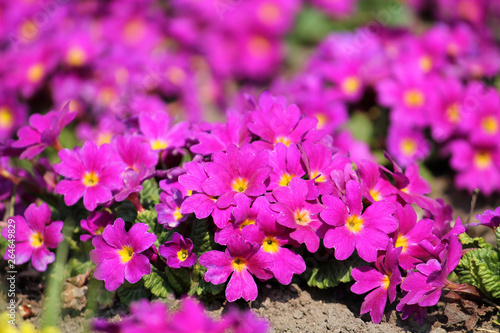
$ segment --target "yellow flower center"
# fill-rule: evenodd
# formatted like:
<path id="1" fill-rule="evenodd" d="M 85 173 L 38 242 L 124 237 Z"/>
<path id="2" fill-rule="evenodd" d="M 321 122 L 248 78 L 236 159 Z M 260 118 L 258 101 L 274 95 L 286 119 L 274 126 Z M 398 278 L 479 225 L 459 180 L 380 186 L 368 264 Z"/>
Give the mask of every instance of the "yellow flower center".
<path id="1" fill-rule="evenodd" d="M 410 89 L 405 92 L 404 97 L 404 101 L 407 106 L 415 108 L 420 107 L 424 104 L 425 100 L 424 96 L 421 91 L 420 91 L 416 89 Z"/>
<path id="2" fill-rule="evenodd" d="M 8 128 L 12 127 L 13 123 L 14 123 L 14 119 L 13 115 L 11 111 L 8 107 L 0 107 L 0 128 L 8 129 Z"/>
<path id="3" fill-rule="evenodd" d="M 384 275 L 383 279 L 382 280 L 382 286 L 385 288 L 383 289 L 388 289 L 388 288 L 390 284 L 390 275 Z"/>
<path id="4" fill-rule="evenodd" d="M 237 192 L 244 192 L 248 187 L 248 181 L 246 178 L 242 177 L 238 177 L 232 181 L 232 189 Z"/>
<path id="5" fill-rule="evenodd" d="M 87 58 L 85 51 L 81 48 L 77 46 L 73 46 L 75 47 L 70 48 L 66 56 L 66 60 L 69 65 L 77 67 L 81 66 L 86 62 Z"/>
<path id="6" fill-rule="evenodd" d="M 353 214 L 355 215 L 352 215 L 347 218 L 346 225 L 349 231 L 354 232 L 352 233 L 357 233 L 361 231 L 363 227 L 363 223 L 364 223 L 363 219 L 358 216 L 359 215 Z"/>
<path id="7" fill-rule="evenodd" d="M 33 39 L 37 37 L 39 32 L 38 28 L 35 23 L 31 20 L 27 20 L 23 22 L 19 28 L 20 35 L 25 38 L 28 39 Z"/>
<path id="8" fill-rule="evenodd" d="M 492 158 L 490 153 L 486 151 L 479 151 L 475 153 L 474 158 L 474 162 L 477 168 L 481 170 L 482 170 L 486 169 L 490 167 L 492 163 Z"/>
<path id="9" fill-rule="evenodd" d="M 188 255 L 188 251 L 185 249 L 181 249 L 181 250 L 177 252 L 177 256 L 180 261 L 185 261 L 187 259 Z"/>
<path id="10" fill-rule="evenodd" d="M 293 177 L 295 177 L 295 175 L 291 174 L 284 172 L 286 173 L 283 173 L 280 179 L 279 184 L 281 186 L 288 186 Z"/>
<path id="11" fill-rule="evenodd" d="M 492 135 L 497 133 L 498 132 L 498 128 L 499 126 L 496 117 L 492 116 L 488 116 L 484 118 L 483 118 L 481 122 L 481 126 L 485 133 Z"/>
<path id="12" fill-rule="evenodd" d="M 178 207 L 174 210 L 173 216 L 176 221 L 179 221 L 183 216 L 180 212 L 180 208 Z"/>
<path id="13" fill-rule="evenodd" d="M 269 236 L 264 239 L 262 244 L 263 248 L 263 250 L 267 253 L 274 253 L 278 252 L 279 247 L 279 243 L 277 239 L 276 238 L 272 236 Z"/>
<path id="14" fill-rule="evenodd" d="M 128 82 L 129 76 L 129 71 L 124 67 L 119 67 L 115 72 L 115 80 L 117 84 L 122 85 Z"/>
<path id="15" fill-rule="evenodd" d="M 402 153 L 406 156 L 410 157 L 414 155 L 416 153 L 417 149 L 417 145 L 416 141 L 410 138 L 404 138 L 400 143 L 400 149 Z"/>
<path id="16" fill-rule="evenodd" d="M 297 209 L 294 214 L 294 219 L 298 225 L 306 225 L 312 221 L 309 211 L 305 209 Z"/>
<path id="17" fill-rule="evenodd" d="M 356 93 L 359 89 L 361 84 L 360 79 L 355 76 L 350 76 L 343 80 L 342 85 L 342 89 L 344 93 L 348 94 L 352 94 Z"/>
<path id="18" fill-rule="evenodd" d="M 248 225 L 253 225 L 255 224 L 255 220 L 249 219 L 245 219 L 241 225 L 240 226 L 240 230 L 244 229 L 242 228 Z"/>
<path id="19" fill-rule="evenodd" d="M 100 104 L 107 105 L 111 103 L 117 96 L 116 92 L 115 91 L 112 87 L 105 87 L 101 89 L 98 96 L 98 100 Z"/>
<path id="20" fill-rule="evenodd" d="M 425 72 L 429 72 L 432 68 L 432 60 L 430 56 L 424 56 L 419 59 L 419 65 L 421 69 Z"/>
<path id="21" fill-rule="evenodd" d="M 170 82 L 176 85 L 181 85 L 185 82 L 186 76 L 185 72 L 180 68 L 176 66 L 172 66 L 167 70 L 167 74 L 166 75 Z"/>
<path id="22" fill-rule="evenodd" d="M 446 116 L 449 121 L 453 123 L 457 123 L 459 122 L 461 118 L 459 105 L 455 103 L 453 104 L 447 108 L 446 112 Z"/>
<path id="23" fill-rule="evenodd" d="M 123 36 L 126 42 L 130 44 L 136 43 L 142 39 L 146 32 L 146 25 L 142 20 L 134 19 L 127 23 L 124 28 L 123 32 Z"/>
<path id="24" fill-rule="evenodd" d="M 314 115 L 318 120 L 317 127 L 315 128 L 319 129 L 323 129 L 326 124 L 328 119 L 326 115 L 323 113 L 318 113 Z"/>
<path id="25" fill-rule="evenodd" d="M 40 232 L 36 231 L 30 235 L 30 243 L 31 247 L 38 248 L 42 246 L 44 241 L 43 235 Z"/>
<path id="26" fill-rule="evenodd" d="M 369 192 L 372 197 L 375 201 L 379 201 L 382 200 L 382 196 L 380 192 L 376 190 L 372 189 Z"/>
<path id="27" fill-rule="evenodd" d="M 104 229 L 105 228 L 101 226 L 101 227 L 98 228 L 95 232 L 96 235 L 101 235 L 103 233 Z"/>
<path id="28" fill-rule="evenodd" d="M 89 172 L 84 173 L 83 182 L 84 185 L 89 187 L 97 185 L 98 181 L 99 183 L 99 178 L 97 174 L 93 171 Z"/>
<path id="29" fill-rule="evenodd" d="M 97 144 L 100 146 L 107 143 L 111 143 L 110 142 L 113 136 L 113 134 L 109 132 L 103 132 L 98 135 Z"/>
<path id="30" fill-rule="evenodd" d="M 266 2 L 259 7 L 257 15 L 262 22 L 269 24 L 273 24 L 279 21 L 281 14 L 279 7 L 275 4 L 271 2 Z"/>
<path id="31" fill-rule="evenodd" d="M 151 146 L 153 150 L 161 150 L 166 149 L 168 145 L 167 141 L 161 139 L 157 139 L 151 142 Z"/>
<path id="32" fill-rule="evenodd" d="M 317 170 L 313 170 L 310 175 L 310 179 L 315 179 L 315 182 L 319 183 L 322 182 L 326 181 L 326 178 L 324 174 L 320 173 L 321 172 Z"/>
<path id="33" fill-rule="evenodd" d="M 408 246 L 408 240 L 405 236 L 401 235 L 398 235 L 395 246 L 395 248 L 402 247 L 402 252 L 403 254 L 406 250 Z"/>
<path id="34" fill-rule="evenodd" d="M 120 257 L 122 263 L 126 263 L 130 261 L 132 258 L 134 253 L 132 247 L 130 246 L 123 246 L 122 250 L 119 250 L 118 253 Z"/>
<path id="35" fill-rule="evenodd" d="M 286 145 L 288 147 L 292 142 L 290 141 L 292 140 L 287 137 L 283 136 L 280 136 L 275 139 L 275 144 L 278 143 L 282 143 Z"/>
<path id="36" fill-rule="evenodd" d="M 246 260 L 243 258 L 238 257 L 233 259 L 231 264 L 234 270 L 235 270 L 238 272 L 240 272 L 246 268 Z"/>
<path id="37" fill-rule="evenodd" d="M 269 40 L 264 37 L 260 36 L 254 36 L 249 40 L 248 44 L 248 48 L 251 55 L 257 58 L 264 58 L 268 56 L 271 51 L 271 44 Z"/>
<path id="38" fill-rule="evenodd" d="M 35 83 L 39 82 L 43 77 L 45 73 L 45 69 L 42 63 L 37 63 L 28 68 L 27 77 L 30 82 Z"/>

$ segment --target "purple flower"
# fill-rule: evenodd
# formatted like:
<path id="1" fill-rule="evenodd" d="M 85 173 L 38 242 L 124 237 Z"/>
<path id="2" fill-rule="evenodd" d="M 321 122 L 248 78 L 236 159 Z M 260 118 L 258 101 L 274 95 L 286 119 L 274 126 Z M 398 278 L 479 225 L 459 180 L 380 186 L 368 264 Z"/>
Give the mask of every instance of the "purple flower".
<path id="1" fill-rule="evenodd" d="M 301 163 L 300 151 L 295 144 L 290 144 L 288 147 L 282 143 L 275 144 L 274 150 L 269 155 L 269 164 L 272 168 L 272 172 L 270 176 L 270 183 L 267 190 L 270 191 L 279 186 L 288 186 L 292 178 L 304 176 L 305 172 Z"/>
<path id="2" fill-rule="evenodd" d="M 408 292 L 401 300 L 397 307 L 399 312 L 405 305 L 418 305 L 422 307 L 434 306 L 439 300 L 443 289 L 449 283 L 447 277 L 454 269 L 458 264 L 462 255 L 462 246 L 457 236 L 453 236 L 449 238 L 448 246 L 441 244 L 435 247 L 427 246 L 431 244 L 427 242 L 422 243 L 424 246 L 432 255 L 437 256 L 436 259 L 430 259 L 427 263 L 418 264 L 415 271 L 409 271 L 408 275 L 401 285 L 401 289 Z"/>
<path id="3" fill-rule="evenodd" d="M 227 223 L 230 218 L 231 212 L 230 208 L 220 209 L 216 204 L 217 199 L 203 192 L 202 185 L 208 178 L 202 164 L 193 161 L 185 164 L 184 167 L 187 173 L 179 176 L 179 183 L 187 189 L 194 192 L 182 202 L 180 212 L 183 215 L 191 213 L 194 213 L 198 219 L 203 219 L 211 215 L 215 223 L 219 228 L 223 228 Z"/>
<path id="4" fill-rule="evenodd" d="M 390 127 L 387 139 L 387 147 L 390 154 L 397 160 L 400 165 L 404 167 L 413 162 L 422 160 L 426 158 L 430 152 L 431 148 L 430 143 L 426 140 L 424 135 L 421 130 L 409 127 L 403 127 L 397 124 Z"/>
<path id="5" fill-rule="evenodd" d="M 189 124 L 185 122 L 181 122 L 171 127 L 171 119 L 167 113 L 163 112 L 157 112 L 152 115 L 142 111 L 139 116 L 139 124 L 141 132 L 150 144 L 152 149 L 156 151 L 167 149 L 176 149 L 184 146 L 186 140 Z"/>
<path id="6" fill-rule="evenodd" d="M 286 285 L 291 283 L 292 278 L 294 274 L 300 274 L 304 272 L 306 267 L 304 260 L 300 255 L 283 246 L 289 243 L 288 233 L 285 227 L 276 222 L 276 214 L 269 209 L 269 203 L 261 207 L 257 216 L 256 224 L 247 226 L 242 230 L 242 234 L 245 239 L 261 245 L 260 251 L 270 254 L 272 256 L 274 263 L 271 270 L 276 279 L 282 284 Z"/>
<path id="7" fill-rule="evenodd" d="M 91 212 L 87 219 L 82 219 L 80 222 L 82 229 L 90 233 L 79 236 L 81 241 L 86 241 L 92 239 L 94 236 L 101 235 L 107 225 L 111 224 L 114 219 L 114 215 L 107 211 L 100 212 Z"/>
<path id="8" fill-rule="evenodd" d="M 258 151 L 249 144 L 239 148 L 234 145 L 228 146 L 226 153 L 220 152 L 215 152 L 212 156 L 213 162 L 209 162 L 204 165 L 208 178 L 202 185 L 203 191 L 210 196 L 217 197 L 216 206 L 223 209 L 235 204 L 233 196 L 237 193 L 243 193 L 248 196 L 258 196 L 264 194 L 266 190 L 266 186 L 265 182 L 269 177 L 272 168 L 268 166 L 268 151 Z"/>
<path id="9" fill-rule="evenodd" d="M 476 219 L 481 223 L 473 223 L 469 224 L 470 226 L 481 225 L 487 226 L 493 229 L 496 229 L 500 224 L 500 207 L 498 207 L 493 211 L 488 209 L 483 212 L 485 213 L 476 215 Z"/>
<path id="10" fill-rule="evenodd" d="M 113 224 L 106 227 L 101 235 L 94 237 L 92 241 L 95 249 L 89 252 L 91 259 L 97 266 L 94 273 L 94 277 L 99 280 L 104 280 L 106 289 L 111 291 L 116 289 L 123 284 L 125 279 L 131 283 L 136 283 L 145 275 L 151 273 L 151 266 L 147 257 L 141 253 L 153 245 L 156 240 L 156 235 L 147 232 L 148 226 L 142 223 L 136 223 L 126 233 L 124 221 L 120 217 Z"/>
<path id="11" fill-rule="evenodd" d="M 30 117 L 29 122 L 30 125 L 21 127 L 17 132 L 19 139 L 11 144 L 13 147 L 26 149 L 20 155 L 20 159 L 31 159 L 38 155 L 47 147 L 53 145 L 58 145 L 58 149 L 60 146 L 58 139 L 59 135 L 63 127 L 64 127 L 75 118 L 77 112 L 69 112 L 69 104 L 67 104 L 62 111 L 51 111 L 44 115 L 34 114 Z"/>
<path id="12" fill-rule="evenodd" d="M 357 294 L 362 294 L 373 289 L 366 297 L 361 306 L 361 315 L 369 311 L 374 323 L 379 323 L 381 322 L 388 296 L 391 303 L 395 301 L 397 293 L 396 286 L 400 284 L 402 280 L 398 265 L 398 257 L 402 248 L 395 249 L 389 242 L 386 254 L 379 257 L 375 263 L 376 267 L 368 266 L 357 267 L 353 269 L 351 274 L 356 283 L 351 287 L 351 291 Z"/>
<path id="13" fill-rule="evenodd" d="M 177 232 L 173 234 L 172 239 L 159 247 L 159 254 L 166 258 L 167 264 L 168 266 L 173 268 L 188 267 L 192 266 L 196 263 L 197 257 L 195 253 L 192 253 L 193 247 L 193 242 L 189 239 L 183 239 L 185 238 Z"/>
<path id="14" fill-rule="evenodd" d="M 363 212 L 361 184 L 354 180 L 349 180 L 346 185 L 346 189 L 345 202 L 340 199 L 333 196 L 324 196 L 322 199 L 326 209 L 319 214 L 323 220 L 334 227 L 326 232 L 324 239 L 324 243 L 327 248 L 335 248 L 335 258 L 338 260 L 345 260 L 351 255 L 356 247 L 360 257 L 366 261 L 371 262 L 375 261 L 377 257 L 377 250 L 382 250 L 386 248 L 389 240 L 388 233 L 393 232 L 397 227 L 397 220 L 391 215 L 395 212 L 395 207 L 392 203 L 385 201 L 379 201 L 372 204 Z"/>
<path id="15" fill-rule="evenodd" d="M 206 281 L 217 285 L 225 282 L 232 274 L 226 289 L 226 298 L 230 303 L 242 297 L 247 301 L 251 301 L 255 300 L 258 294 L 257 286 L 251 274 L 262 280 L 267 280 L 273 276 L 269 272 L 273 264 L 272 258 L 269 254 L 259 251 L 260 247 L 258 244 L 245 241 L 240 235 L 234 235 L 228 242 L 226 251 L 224 252 L 213 250 L 205 253 L 200 256 L 199 262 L 208 269 L 204 277 Z"/>
<path id="16" fill-rule="evenodd" d="M 308 191 L 308 187 L 306 181 L 295 176 L 291 181 L 288 187 L 278 187 L 273 191 L 273 195 L 278 203 L 271 205 L 271 209 L 279 214 L 276 221 L 281 225 L 295 230 L 290 233 L 290 237 L 300 243 L 304 243 L 309 251 L 313 253 L 317 251 L 319 246 L 319 237 L 316 232 L 322 224 L 318 215 L 323 209 L 321 205 L 316 201 L 306 201 Z"/>
<path id="17" fill-rule="evenodd" d="M 13 254 L 7 249 L 4 256 L 4 260 L 14 259 L 17 266 L 26 263 L 31 259 L 34 268 L 39 271 L 46 271 L 47 265 L 55 261 L 55 255 L 47 249 L 50 248 L 56 248 L 64 238 L 61 232 L 63 225 L 63 221 L 57 221 L 51 222 L 51 212 L 49 207 L 45 202 L 38 207 L 33 202 L 25 211 L 24 216 L 17 216 L 11 217 L 15 222 L 2 229 L 1 234 L 7 240 L 14 240 L 15 249 Z M 13 234 L 13 238 L 8 237 Z M 13 230 L 14 233 L 8 232 Z"/>
<path id="18" fill-rule="evenodd" d="M 178 226 L 179 224 L 187 219 L 187 215 L 185 215 L 180 212 L 180 208 L 185 198 L 183 196 L 181 191 L 174 187 L 169 188 L 170 195 L 161 195 L 160 198 L 162 202 L 156 205 L 155 209 L 158 215 L 158 223 L 164 225 L 165 228 L 173 228 Z"/>
<path id="19" fill-rule="evenodd" d="M 92 141 L 86 141 L 81 149 L 76 149 L 72 151 L 68 149 L 64 149 L 59 152 L 59 157 L 62 162 L 53 166 L 57 173 L 67 178 L 59 182 L 54 191 L 59 194 L 63 194 L 65 203 L 69 206 L 74 205 L 83 195 L 83 202 L 86 209 L 92 211 L 96 208 L 98 204 L 102 204 L 112 199 L 113 196 L 111 190 L 118 189 L 123 186 L 121 175 L 124 167 L 122 163 L 112 159 L 112 147 L 106 144 L 99 147 Z"/>
<path id="20" fill-rule="evenodd" d="M 155 167 L 158 161 L 158 154 L 156 154 L 146 140 L 140 136 L 118 136 L 113 140 L 112 144 L 116 151 L 119 157 L 127 167 L 133 169 L 138 172 L 142 166 L 147 169 Z"/>

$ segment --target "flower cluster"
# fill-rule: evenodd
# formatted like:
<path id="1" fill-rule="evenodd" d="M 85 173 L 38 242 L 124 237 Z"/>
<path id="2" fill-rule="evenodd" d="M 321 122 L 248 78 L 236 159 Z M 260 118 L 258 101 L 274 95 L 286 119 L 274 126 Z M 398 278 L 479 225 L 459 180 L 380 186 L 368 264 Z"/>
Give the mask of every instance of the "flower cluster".
<path id="1" fill-rule="evenodd" d="M 202 305 L 190 298 L 186 298 L 181 301 L 180 307 L 175 311 L 171 311 L 165 304 L 158 302 L 151 303 L 145 300 L 130 304 L 130 312 L 131 314 L 118 323 L 108 322 L 103 319 L 98 319 L 93 322 L 93 329 L 97 332 L 117 333 L 140 332 L 186 333 L 195 332 L 218 333 L 232 332 L 237 333 L 264 333 L 269 331 L 269 325 L 263 320 L 258 318 L 250 311 L 240 311 L 234 308 L 227 312 L 220 320 L 216 321 L 206 314 Z"/>

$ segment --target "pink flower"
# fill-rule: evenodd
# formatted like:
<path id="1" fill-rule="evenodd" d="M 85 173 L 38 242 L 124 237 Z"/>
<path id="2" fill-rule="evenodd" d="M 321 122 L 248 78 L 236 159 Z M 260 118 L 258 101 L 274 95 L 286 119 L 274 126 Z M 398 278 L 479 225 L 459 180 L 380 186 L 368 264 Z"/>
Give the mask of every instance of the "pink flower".
<path id="1" fill-rule="evenodd" d="M 335 248 L 335 258 L 338 260 L 344 260 L 351 256 L 356 248 L 360 257 L 366 261 L 371 262 L 375 261 L 377 257 L 377 251 L 385 249 L 389 240 L 388 233 L 393 232 L 397 227 L 397 220 L 391 215 L 395 212 L 395 207 L 392 203 L 385 201 L 379 201 L 372 204 L 363 212 L 362 199 L 361 184 L 354 180 L 349 180 L 346 185 L 345 202 L 338 198 L 333 196 L 325 196 L 321 199 L 326 208 L 320 215 L 323 220 L 334 228 L 327 231 L 324 238 L 324 243 L 327 248 Z"/>
<path id="2" fill-rule="evenodd" d="M 128 232 L 125 229 L 125 223 L 120 217 L 112 225 L 108 225 L 104 230 L 102 234 L 93 238 L 92 243 L 96 249 L 90 251 L 90 255 L 91 259 L 97 266 L 94 273 L 94 277 L 99 280 L 104 280 L 106 289 L 111 291 L 116 289 L 123 284 L 125 279 L 131 283 L 136 283 L 145 275 L 151 273 L 151 266 L 147 257 L 141 253 L 151 247 L 157 239 L 156 235 L 147 232 L 148 226 L 143 223 L 137 223 L 132 226 Z"/>
<path id="3" fill-rule="evenodd" d="M 105 203 L 112 199 L 112 190 L 121 188 L 123 185 L 121 174 L 124 169 L 124 165 L 120 162 L 113 160 L 113 154 L 111 146 L 107 144 L 99 147 L 92 141 L 86 141 L 81 149 L 76 148 L 75 150 L 64 149 L 59 152 L 59 157 L 62 162 L 53 166 L 57 173 L 67 178 L 59 181 L 54 191 L 59 194 L 63 194 L 66 205 L 70 206 L 74 205 L 82 196 L 84 205 L 87 210 L 92 211 L 100 204 Z"/>
<path id="4" fill-rule="evenodd" d="M 158 250 L 161 255 L 166 258 L 167 264 L 168 266 L 173 268 L 188 267 L 192 266 L 196 263 L 197 257 L 195 253 L 192 253 L 193 247 L 193 242 L 189 239 L 184 239 L 184 237 L 177 232 L 173 234 L 173 235 L 171 240 L 160 246 Z"/>
<path id="5" fill-rule="evenodd" d="M 257 286 L 251 274 L 262 280 L 267 280 L 273 276 L 269 271 L 273 264 L 272 258 L 269 254 L 259 251 L 260 247 L 258 244 L 245 241 L 240 235 L 234 235 L 228 242 L 226 251 L 222 252 L 214 250 L 205 253 L 201 255 L 199 260 L 200 264 L 208 269 L 205 275 L 205 281 L 218 285 L 224 282 L 232 275 L 226 289 L 226 298 L 230 303 L 242 297 L 247 301 L 251 301 L 255 300 L 258 294 Z"/>
<path id="6" fill-rule="evenodd" d="M 34 268 L 39 271 L 46 271 L 47 265 L 55 261 L 55 255 L 47 249 L 50 248 L 56 248 L 64 238 L 61 232 L 63 225 L 63 221 L 57 221 L 51 222 L 51 212 L 49 207 L 45 202 L 38 207 L 33 202 L 25 211 L 23 216 L 13 216 L 14 224 L 8 224 L 8 226 L 2 229 L 1 234 L 5 239 L 9 240 L 9 244 L 13 244 L 15 247 L 9 246 L 6 251 L 4 257 L 5 260 L 13 259 L 15 265 L 20 265 L 26 263 L 31 259 Z M 10 248 L 14 248 L 14 252 L 11 251 Z"/>

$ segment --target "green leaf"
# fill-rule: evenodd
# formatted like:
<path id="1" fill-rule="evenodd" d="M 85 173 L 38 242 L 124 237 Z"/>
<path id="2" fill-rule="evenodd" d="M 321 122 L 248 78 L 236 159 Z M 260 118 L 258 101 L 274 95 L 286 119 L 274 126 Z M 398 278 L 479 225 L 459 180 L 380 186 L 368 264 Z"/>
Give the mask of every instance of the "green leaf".
<path id="1" fill-rule="evenodd" d="M 149 227 L 149 232 L 154 232 L 157 225 L 157 212 L 154 210 L 145 210 L 143 211 L 138 213 L 135 222 L 138 223 L 143 223 L 148 225 Z"/>
<path id="2" fill-rule="evenodd" d="M 131 302 L 139 300 L 145 298 L 149 298 L 150 294 L 148 289 L 144 288 L 144 284 L 142 280 L 134 284 L 126 282 L 117 290 L 117 294 L 121 302 L 128 306 Z"/>
<path id="3" fill-rule="evenodd" d="M 483 239 L 485 238 L 479 237 L 471 238 L 468 234 L 464 233 L 463 233 L 459 235 L 459 240 L 460 240 L 462 244 L 464 249 L 467 248 L 485 248 L 489 249 L 493 248 L 492 244 L 488 243 Z"/>
<path id="4" fill-rule="evenodd" d="M 348 121 L 347 127 L 351 132 L 356 139 L 369 143 L 371 141 L 373 134 L 373 123 L 368 116 L 367 113 L 361 112 L 355 112 L 350 118 L 349 123 Z"/>
<path id="5" fill-rule="evenodd" d="M 500 250 L 500 227 L 497 227 L 495 231 L 496 240 L 497 248 L 499 248 Z"/>
<path id="6" fill-rule="evenodd" d="M 332 260 L 319 263 L 318 267 L 312 269 L 312 273 L 307 282 L 308 286 L 322 289 L 334 287 L 342 283 L 346 283 L 352 281 L 351 272 L 352 268 L 360 266 L 365 262 L 355 256 L 354 258 L 343 261 L 339 261 L 332 258 Z"/>
<path id="7" fill-rule="evenodd" d="M 165 272 L 169 284 L 173 289 L 176 293 L 181 295 L 187 293 L 191 286 L 191 279 L 189 273 L 186 269 L 182 268 L 176 269 L 171 268 L 167 268 Z"/>
<path id="8" fill-rule="evenodd" d="M 151 293 L 157 297 L 166 298 L 169 293 L 173 293 L 173 289 L 168 283 L 166 274 L 153 267 L 151 273 L 143 277 L 144 285 L 147 289 L 149 289 Z"/>
<path id="9" fill-rule="evenodd" d="M 209 229 L 209 220 L 205 219 L 203 220 L 195 220 L 193 224 L 192 230 L 189 238 L 193 241 L 193 252 L 197 254 L 198 258 L 202 254 L 211 250 L 216 249 L 217 245 L 214 240 L 213 236 Z"/>
<path id="10" fill-rule="evenodd" d="M 154 209 L 154 206 L 160 202 L 159 197 L 160 190 L 156 180 L 152 178 L 145 181 L 142 183 L 143 188 L 139 194 L 140 201 L 142 205 L 145 209 Z"/>
<path id="11" fill-rule="evenodd" d="M 455 271 L 459 278 L 461 283 L 468 283 L 478 288 L 483 294 L 489 298 L 500 298 L 500 272 L 499 253 L 498 249 L 486 247 L 470 250 L 463 255 Z"/>
<path id="12" fill-rule="evenodd" d="M 76 258 L 71 258 L 68 262 L 66 266 L 66 269 L 69 274 L 70 277 L 77 276 L 75 275 L 83 274 L 90 268 L 91 268 L 95 266 L 93 262 L 89 260 L 87 261 L 81 261 Z"/>
<path id="13" fill-rule="evenodd" d="M 116 209 L 115 214 L 116 218 L 121 218 L 126 222 L 130 222 L 135 221 L 137 217 L 137 213 L 136 209 L 132 203 L 128 200 L 124 200 L 126 201 L 121 202 L 119 206 Z"/>
<path id="14" fill-rule="evenodd" d="M 210 294 L 211 295 L 216 295 L 221 293 L 224 292 L 224 291 L 226 287 L 226 283 L 222 283 L 217 285 L 207 282 L 203 279 L 202 278 L 199 282 L 195 291 L 196 295 L 199 296 Z"/>

